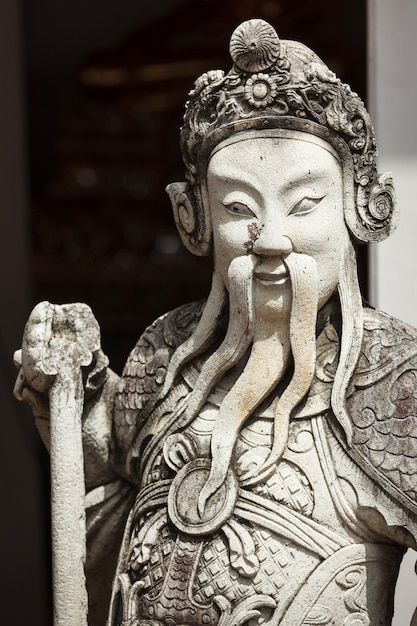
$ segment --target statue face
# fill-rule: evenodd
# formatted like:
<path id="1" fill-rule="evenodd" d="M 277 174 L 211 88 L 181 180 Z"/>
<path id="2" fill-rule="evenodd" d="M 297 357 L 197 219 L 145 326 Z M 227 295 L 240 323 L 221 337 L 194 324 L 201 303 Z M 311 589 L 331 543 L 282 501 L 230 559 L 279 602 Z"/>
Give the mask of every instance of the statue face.
<path id="1" fill-rule="evenodd" d="M 289 275 L 284 262 L 286 256 L 292 252 L 309 255 L 316 261 L 319 280 L 319 309 L 323 306 L 335 290 L 338 282 L 341 259 L 349 238 L 343 215 L 343 189 L 342 168 L 333 150 L 300 133 L 300 138 L 266 137 L 250 137 L 224 146 L 214 153 L 209 163 L 207 175 L 208 196 L 212 219 L 215 262 L 225 284 L 229 289 L 227 272 L 230 262 L 237 256 L 252 254 L 254 259 L 254 297 L 256 303 L 286 314 L 290 312 L 292 293 Z"/>

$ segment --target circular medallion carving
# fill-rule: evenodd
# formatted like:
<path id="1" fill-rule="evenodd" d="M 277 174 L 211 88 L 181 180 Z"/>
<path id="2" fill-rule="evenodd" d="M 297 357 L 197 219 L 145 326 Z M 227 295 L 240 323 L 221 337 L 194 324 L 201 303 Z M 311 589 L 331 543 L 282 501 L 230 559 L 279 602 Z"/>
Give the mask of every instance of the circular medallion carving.
<path id="1" fill-rule="evenodd" d="M 203 458 L 198 458 L 185 465 L 178 473 L 172 483 L 168 497 L 168 514 L 173 524 L 181 531 L 187 534 L 198 536 L 212 533 L 220 528 L 231 516 L 236 502 L 238 485 L 234 474 L 229 470 L 225 481 L 220 487 L 208 500 L 201 516 L 198 510 L 198 499 L 201 489 L 209 477 L 211 463 L 209 459 Z"/>

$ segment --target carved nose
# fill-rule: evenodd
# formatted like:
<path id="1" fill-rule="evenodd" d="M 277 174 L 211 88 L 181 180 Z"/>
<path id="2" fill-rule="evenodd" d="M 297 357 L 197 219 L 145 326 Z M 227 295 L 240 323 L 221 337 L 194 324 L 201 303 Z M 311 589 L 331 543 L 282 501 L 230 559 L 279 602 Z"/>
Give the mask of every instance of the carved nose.
<path id="1" fill-rule="evenodd" d="M 270 228 L 268 233 L 266 228 L 263 228 L 253 247 L 253 252 L 258 255 L 270 256 L 277 255 L 282 256 L 280 255 L 286 256 L 292 252 L 293 248 L 291 240 L 285 235 L 278 234 L 271 229 Z"/>

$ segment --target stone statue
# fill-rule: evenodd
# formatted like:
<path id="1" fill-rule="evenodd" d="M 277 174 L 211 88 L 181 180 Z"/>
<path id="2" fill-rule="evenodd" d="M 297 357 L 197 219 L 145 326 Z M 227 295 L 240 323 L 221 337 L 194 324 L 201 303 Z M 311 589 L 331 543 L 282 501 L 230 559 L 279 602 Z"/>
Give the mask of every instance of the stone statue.
<path id="1" fill-rule="evenodd" d="M 32 405 L 40 433 L 60 465 L 71 437 L 76 450 L 83 440 L 87 545 L 85 568 L 89 601 L 89 624 L 116 626 L 237 626 L 390 625 L 392 620 L 394 586 L 404 550 L 416 546 L 417 368 L 417 331 L 362 303 L 357 278 L 355 244 L 380 241 L 390 235 L 398 219 L 391 175 L 377 174 L 375 136 L 363 103 L 313 52 L 300 43 L 280 40 L 271 25 L 256 19 L 241 24 L 232 35 L 230 49 L 233 65 L 229 73 L 210 71 L 198 78 L 187 103 L 181 139 L 187 182 L 168 185 L 177 227 L 185 246 L 196 255 L 214 254 L 213 284 L 206 302 L 187 304 L 159 318 L 144 332 L 130 355 L 120 380 L 109 368 L 99 345 L 98 327 L 87 306 L 38 304 L 28 321 L 17 362 L 21 367 L 15 394 Z M 78 506 L 74 533 L 64 539 L 57 575 L 71 576 L 70 560 L 83 522 L 83 493 L 77 494 L 82 457 L 76 454 L 63 469 L 52 467 L 52 480 L 64 476 L 56 514 L 64 533 L 71 508 Z M 76 601 L 83 572 L 68 584 Z M 61 513 L 72 497 L 79 502 Z"/>

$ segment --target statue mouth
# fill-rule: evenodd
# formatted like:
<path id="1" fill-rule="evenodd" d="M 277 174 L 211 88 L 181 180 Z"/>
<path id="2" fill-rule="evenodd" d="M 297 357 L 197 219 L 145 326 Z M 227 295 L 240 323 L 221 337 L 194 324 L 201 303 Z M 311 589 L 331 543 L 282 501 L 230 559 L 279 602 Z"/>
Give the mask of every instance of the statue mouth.
<path id="1" fill-rule="evenodd" d="M 258 271 L 254 273 L 256 280 L 262 284 L 267 286 L 278 285 L 284 285 L 289 279 L 289 275 L 287 271 L 280 270 L 275 272 L 266 272 Z"/>

